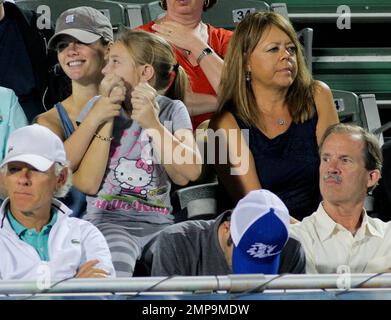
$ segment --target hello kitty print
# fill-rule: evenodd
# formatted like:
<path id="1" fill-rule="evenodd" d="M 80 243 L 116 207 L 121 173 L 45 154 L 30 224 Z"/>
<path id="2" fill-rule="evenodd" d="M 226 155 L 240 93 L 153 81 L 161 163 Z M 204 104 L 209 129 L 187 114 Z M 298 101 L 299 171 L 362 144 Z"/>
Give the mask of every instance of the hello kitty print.
<path id="1" fill-rule="evenodd" d="M 163 219 L 173 219 L 170 214 L 172 209 L 170 197 L 171 182 L 163 165 L 155 159 L 153 145 L 148 137 L 138 123 L 131 120 L 125 114 L 121 114 L 115 121 L 113 136 L 110 147 L 108 164 L 99 192 L 94 196 L 87 196 L 87 213 L 118 212 L 143 216 L 147 215 L 156 220 Z M 182 102 L 169 100 L 168 98 L 159 96 L 157 100 L 160 106 L 159 118 L 166 128 L 171 132 L 181 128 L 191 128 L 191 123 L 186 109 Z"/>
<path id="2" fill-rule="evenodd" d="M 153 176 L 154 167 L 151 160 L 142 160 L 144 159 L 131 160 L 124 157 L 120 158 L 117 166 L 114 170 L 114 174 L 115 178 L 120 184 L 121 189 L 120 194 L 133 194 L 140 197 L 147 198 L 148 188 L 151 184 Z"/>

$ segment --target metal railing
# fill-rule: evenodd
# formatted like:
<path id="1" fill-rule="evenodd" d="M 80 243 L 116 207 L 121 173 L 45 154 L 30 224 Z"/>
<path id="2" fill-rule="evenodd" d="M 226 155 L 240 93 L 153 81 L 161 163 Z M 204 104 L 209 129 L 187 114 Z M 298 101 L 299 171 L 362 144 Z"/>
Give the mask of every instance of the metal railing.
<path id="1" fill-rule="evenodd" d="M 35 281 L 7 280 L 0 281 L 0 295 L 23 294 L 27 295 L 44 293 L 51 294 L 112 293 L 177 292 L 187 293 L 192 292 L 212 292 L 223 291 L 231 293 L 254 292 L 261 292 L 265 290 L 293 290 L 340 289 L 347 290 L 361 288 L 391 288 L 391 273 L 381 273 L 377 274 L 330 274 L 308 275 L 264 275 L 260 274 L 216 276 L 201 276 L 149 277 L 106 279 L 73 279 L 58 283 L 47 289 L 39 289 L 40 284 Z"/>

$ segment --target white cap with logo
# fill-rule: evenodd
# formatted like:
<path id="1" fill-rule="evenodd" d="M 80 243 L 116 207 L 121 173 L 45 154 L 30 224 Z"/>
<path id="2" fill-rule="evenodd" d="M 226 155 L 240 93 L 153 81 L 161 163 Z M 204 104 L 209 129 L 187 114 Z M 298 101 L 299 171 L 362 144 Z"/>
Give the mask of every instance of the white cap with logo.
<path id="1" fill-rule="evenodd" d="M 40 171 L 46 171 L 56 162 L 64 165 L 66 162 L 66 155 L 63 143 L 60 138 L 49 129 L 43 126 L 36 124 L 23 127 L 16 130 L 11 133 L 7 141 L 6 154 L 4 159 L 0 166 L 2 167 L 6 164 L 12 162 L 23 162 L 28 164 Z"/>

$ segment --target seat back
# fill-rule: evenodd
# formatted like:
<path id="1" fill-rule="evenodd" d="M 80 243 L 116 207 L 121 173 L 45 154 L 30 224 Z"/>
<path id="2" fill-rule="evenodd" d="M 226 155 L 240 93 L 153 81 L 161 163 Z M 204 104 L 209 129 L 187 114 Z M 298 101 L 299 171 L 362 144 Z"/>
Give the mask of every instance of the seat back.
<path id="1" fill-rule="evenodd" d="M 217 198 L 218 182 L 213 183 L 201 184 L 183 188 L 177 190 L 172 194 L 173 203 L 178 203 L 180 210 L 187 209 L 187 219 L 195 219 L 214 218 L 217 214 Z"/>
<path id="2" fill-rule="evenodd" d="M 236 24 L 240 22 L 247 14 L 257 11 L 269 11 L 269 6 L 266 2 L 255 0 L 219 0 L 214 6 L 203 13 L 202 20 L 216 27 L 219 27 L 231 30 L 235 28 Z"/>
<path id="3" fill-rule="evenodd" d="M 159 1 L 154 1 L 147 3 L 143 3 L 140 1 L 127 1 L 121 0 L 121 4 L 125 9 L 127 20 L 127 26 L 133 29 L 136 28 L 153 20 L 155 20 L 165 12 L 159 5 Z"/>
<path id="4" fill-rule="evenodd" d="M 359 97 L 360 104 L 360 108 L 362 111 L 362 120 L 364 127 L 368 129 L 369 131 L 373 133 L 378 137 L 381 147 L 384 143 L 383 133 L 379 129 L 381 128 L 381 124 L 379 112 L 377 104 L 375 94 L 361 94 Z"/>
<path id="5" fill-rule="evenodd" d="M 344 122 L 353 123 L 358 125 L 363 126 L 362 120 L 362 116 L 360 114 L 359 98 L 355 93 L 347 91 L 341 90 L 332 90 L 334 101 L 338 114 L 340 122 Z"/>

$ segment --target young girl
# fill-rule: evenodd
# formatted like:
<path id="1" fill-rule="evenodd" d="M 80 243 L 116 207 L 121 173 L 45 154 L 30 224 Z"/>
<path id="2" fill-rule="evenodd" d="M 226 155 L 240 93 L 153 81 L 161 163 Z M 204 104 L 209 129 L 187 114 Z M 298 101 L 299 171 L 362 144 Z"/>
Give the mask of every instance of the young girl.
<path id="1" fill-rule="evenodd" d="M 178 65 L 171 47 L 163 38 L 143 31 L 128 31 L 121 35 L 110 49 L 109 62 L 103 70 L 105 77 L 101 85 L 106 88 L 106 82 L 123 81 L 126 88 L 125 100 L 119 116 L 106 121 L 89 147 L 80 164 L 78 172 L 74 178 L 74 184 L 81 190 L 88 194 L 86 219 L 92 222 L 101 230 L 109 244 L 117 276 L 132 276 L 137 258 L 147 258 L 151 251 L 147 249 L 158 232 L 173 222 L 170 192 L 171 181 L 179 185 L 184 185 L 197 179 L 201 171 L 201 159 L 193 137 L 190 118 L 185 106 L 181 101 L 171 99 L 183 99 L 186 88 L 186 76 L 182 68 Z M 105 94 L 114 95 L 122 89 L 111 85 Z M 167 97 L 158 95 L 158 91 L 165 92 Z"/>

